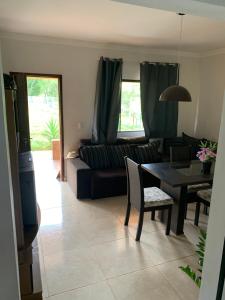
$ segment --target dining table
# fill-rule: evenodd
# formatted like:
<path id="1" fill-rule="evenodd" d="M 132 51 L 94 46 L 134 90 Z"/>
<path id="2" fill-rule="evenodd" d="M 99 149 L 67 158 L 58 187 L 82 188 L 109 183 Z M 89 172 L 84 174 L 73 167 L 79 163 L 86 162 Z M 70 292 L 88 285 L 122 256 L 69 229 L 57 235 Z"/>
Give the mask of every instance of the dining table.
<path id="1" fill-rule="evenodd" d="M 141 166 L 144 171 L 148 172 L 160 180 L 160 187 L 163 191 L 167 193 L 174 199 L 174 203 L 172 211 L 171 226 L 171 230 L 177 235 L 183 234 L 184 226 L 185 213 L 188 201 L 191 197 L 195 197 L 194 193 L 192 194 L 188 193 L 188 187 L 191 186 L 206 183 L 213 183 L 214 165 L 212 166 L 210 174 L 204 174 L 202 170 L 202 163 L 198 160 L 193 160 L 188 162 L 166 162 L 154 163 L 142 164 Z M 162 223 L 166 222 L 167 220 L 166 212 L 159 212 L 159 216 Z"/>

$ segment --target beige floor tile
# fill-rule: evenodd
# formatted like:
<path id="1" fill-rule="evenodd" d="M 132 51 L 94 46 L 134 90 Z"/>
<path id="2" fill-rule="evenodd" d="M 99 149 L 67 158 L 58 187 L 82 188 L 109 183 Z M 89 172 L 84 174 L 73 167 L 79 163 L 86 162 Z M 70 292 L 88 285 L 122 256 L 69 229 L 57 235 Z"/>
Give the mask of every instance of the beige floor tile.
<path id="1" fill-rule="evenodd" d="M 89 220 L 83 224 L 82 223 L 82 228 L 84 231 L 86 236 L 89 241 L 90 245 L 96 245 L 102 243 L 108 242 L 128 237 L 128 232 L 126 227 L 122 226 L 120 222 L 116 216 L 112 215 L 107 217 L 101 216 L 96 217 L 95 220 Z"/>
<path id="2" fill-rule="evenodd" d="M 170 236 L 166 236 L 164 231 L 158 231 L 156 232 L 152 232 L 150 233 L 146 232 L 142 232 L 141 238 L 140 242 L 136 244 L 137 250 L 139 251 L 143 251 L 149 255 L 154 265 L 155 265 L 192 255 L 195 251 L 194 246 L 184 237 L 186 236 L 181 236 L 177 237 L 172 234 Z M 131 237 L 135 240 L 135 235 Z"/>
<path id="3" fill-rule="evenodd" d="M 157 218 L 157 216 L 155 221 L 151 221 L 151 214 L 149 213 L 145 213 L 144 216 L 144 221 L 142 231 L 145 232 L 153 232 L 161 230 L 164 230 L 165 232 L 165 225 L 160 222 Z M 131 232 L 134 237 L 136 234 L 138 222 L 139 215 L 138 217 L 138 212 L 134 210 L 132 210 L 129 221 L 128 227 L 130 234 Z M 125 211 L 123 215 L 119 217 L 122 224 L 124 224 L 125 213 Z"/>
<path id="4" fill-rule="evenodd" d="M 155 267 L 151 267 L 144 270 L 117 277 L 118 278 L 109 279 L 108 282 L 111 287 L 114 294 L 118 300 L 151 300 L 165 300 L 163 299 L 172 300 L 179 300 L 179 297 L 173 288 L 162 275 Z"/>
<path id="5" fill-rule="evenodd" d="M 73 216 L 72 218 L 74 210 L 67 207 L 63 207 L 61 212 L 60 208 L 49 209 L 43 211 L 42 223 L 39 236 L 41 241 L 44 255 L 49 255 L 57 252 L 87 247 L 101 243 L 107 242 L 127 237 L 128 233 L 126 228 L 122 226 L 118 219 L 112 214 L 107 216 L 99 214 L 100 215 L 95 217 L 91 216 L 87 219 L 83 218 L 83 223 L 80 218 L 79 223 Z"/>
<path id="6" fill-rule="evenodd" d="M 105 276 L 105 278 L 108 278 L 128 273 L 133 271 L 142 269 L 153 265 L 153 261 L 152 261 L 150 253 L 144 249 L 140 248 L 138 243 L 129 238 L 125 239 L 122 239 L 111 242 L 106 243 L 91 247 L 91 249 Z"/>
<path id="7" fill-rule="evenodd" d="M 109 287 L 106 282 L 102 282 L 96 284 L 81 288 L 75 290 L 69 291 L 65 293 L 53 296 L 47 299 L 50 300 L 112 300 L 116 299 L 114 298 L 110 288 Z"/>
<path id="8" fill-rule="evenodd" d="M 38 241 L 39 245 L 38 250 L 39 254 L 40 268 L 41 274 L 42 290 L 42 294 L 44 298 L 49 296 L 47 282 L 46 276 L 45 267 L 44 261 L 42 248 L 39 240 L 39 236 L 38 238 Z"/>
<path id="9" fill-rule="evenodd" d="M 44 258 L 46 277 L 48 287 L 49 295 L 52 295 L 60 293 L 80 287 L 99 282 L 103 280 L 104 276 L 98 264 L 92 259 L 91 260 L 92 254 L 88 249 L 84 249 L 80 251 L 76 250 L 70 251 L 63 251 L 54 255 L 45 256 Z"/>
<path id="10" fill-rule="evenodd" d="M 199 289 L 191 279 L 183 272 L 179 269 L 179 266 L 183 266 L 190 265 L 193 269 L 197 270 L 198 267 L 197 262 L 197 258 L 194 256 L 171 262 L 157 266 L 157 268 L 165 277 L 175 289 L 179 295 L 182 300 L 197 300 L 199 295 Z"/>
<path id="11" fill-rule="evenodd" d="M 87 247 L 91 244 L 90 243 L 84 232 L 79 228 L 81 227 L 76 224 L 72 224 L 70 228 L 52 231 L 47 234 L 41 235 L 41 244 L 43 249 L 43 253 L 46 257 L 52 254 L 62 253 L 64 251 L 76 249 L 82 249 Z"/>
<path id="12" fill-rule="evenodd" d="M 196 265 L 193 257 L 186 257 L 193 254 L 195 249 L 192 243 L 196 244 L 200 228 L 206 229 L 208 217 L 202 214 L 200 216 L 199 228 L 193 225 L 195 206 L 189 204 L 187 219 L 185 223 L 185 236 L 165 236 L 165 226 L 158 221 L 150 221 L 150 213 L 145 214 L 142 236 L 139 244 L 135 240 L 138 218 L 138 212 L 132 210 L 128 228 L 123 226 L 127 201 L 126 196 L 92 200 L 77 200 L 67 183 L 56 181 L 52 162 L 41 152 L 42 158 L 36 157 L 36 166 L 35 171 L 36 177 L 37 197 L 42 213 L 42 220 L 39 235 L 40 257 L 44 296 L 49 300 L 105 299 L 109 300 L 113 299 L 174 300 L 197 300 L 198 288 L 178 269 L 179 265 L 187 264 Z M 113 290 L 114 298 L 112 294 L 111 289 Z M 108 283 L 104 280 L 108 278 Z"/>

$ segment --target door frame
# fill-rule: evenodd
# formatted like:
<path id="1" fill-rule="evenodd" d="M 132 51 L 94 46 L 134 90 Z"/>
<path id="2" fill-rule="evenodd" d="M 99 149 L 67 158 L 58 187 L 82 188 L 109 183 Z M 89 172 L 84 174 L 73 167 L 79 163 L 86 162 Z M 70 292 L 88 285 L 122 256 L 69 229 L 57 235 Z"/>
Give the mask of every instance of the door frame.
<path id="1" fill-rule="evenodd" d="M 58 79 L 59 85 L 58 83 L 59 103 L 59 119 L 60 143 L 60 179 L 61 181 L 65 181 L 65 168 L 64 149 L 64 126 L 63 107 L 63 85 L 62 80 L 63 82 L 62 75 L 60 74 L 40 73 L 26 72 L 10 72 L 10 74 L 25 74 L 26 78 L 30 76 L 37 77 L 50 78 L 54 78 Z"/>

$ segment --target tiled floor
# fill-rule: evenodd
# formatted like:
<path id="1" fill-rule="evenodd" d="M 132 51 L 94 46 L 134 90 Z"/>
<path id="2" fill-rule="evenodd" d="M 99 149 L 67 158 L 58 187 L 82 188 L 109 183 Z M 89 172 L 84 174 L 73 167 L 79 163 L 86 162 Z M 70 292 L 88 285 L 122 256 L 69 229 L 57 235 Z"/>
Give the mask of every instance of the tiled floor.
<path id="1" fill-rule="evenodd" d="M 34 155 L 36 175 L 37 196 L 42 212 L 42 219 L 39 235 L 40 257 L 44 296 L 46 300 L 116 300 L 137 300 L 164 300 L 194 300 L 198 299 L 198 289 L 186 275 L 182 273 L 178 267 L 182 265 L 189 264 L 196 267 L 197 260 L 194 254 L 195 249 L 192 243 L 197 241 L 198 231 L 193 225 L 193 206 L 188 212 L 188 219 L 185 225 L 185 236 L 164 236 L 164 226 L 158 221 L 150 221 L 150 215 L 146 214 L 140 244 L 134 241 L 137 219 L 137 214 L 133 211 L 131 216 L 129 228 L 124 228 L 123 223 L 126 201 L 126 197 L 117 197 L 98 200 L 78 201 L 75 197 L 66 183 L 61 183 L 56 180 L 53 165 L 48 156 L 43 153 L 42 155 Z M 208 218 L 202 215 L 200 226 L 205 228 Z"/>

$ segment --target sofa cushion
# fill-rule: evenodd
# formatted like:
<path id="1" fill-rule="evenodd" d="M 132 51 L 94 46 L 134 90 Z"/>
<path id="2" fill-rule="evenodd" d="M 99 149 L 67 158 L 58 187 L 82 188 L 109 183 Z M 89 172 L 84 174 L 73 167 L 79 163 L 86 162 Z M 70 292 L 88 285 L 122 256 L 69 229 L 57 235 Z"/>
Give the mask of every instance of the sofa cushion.
<path id="1" fill-rule="evenodd" d="M 139 137 L 128 137 L 118 138 L 117 140 L 117 144 L 144 144 L 148 143 L 148 138 L 144 137 L 146 136 L 143 136 Z"/>
<path id="2" fill-rule="evenodd" d="M 85 146 L 81 147 L 79 152 L 80 154 L 80 158 L 85 162 L 93 169 L 103 169 L 108 168 L 110 167 L 110 163 L 108 154 L 107 147 L 104 145 L 93 145 L 91 146 Z"/>
<path id="3" fill-rule="evenodd" d="M 163 150 L 164 144 L 164 139 L 162 138 L 150 138 L 149 141 L 149 143 L 157 142 L 158 141 L 159 142 L 159 146 L 158 151 L 159 153 L 163 153 L 164 148 Z"/>
<path id="4" fill-rule="evenodd" d="M 160 155 L 158 150 L 159 150 L 160 145 L 160 141 L 156 141 L 149 143 L 149 144 L 137 146 L 135 148 L 136 155 L 136 159 L 137 163 L 141 164 L 146 163 L 152 163 L 159 162 L 160 160 Z"/>
<path id="5" fill-rule="evenodd" d="M 108 146 L 108 153 L 112 169 L 113 168 L 121 168 L 125 167 L 125 163 L 124 158 L 126 156 L 134 160 L 136 159 L 135 154 L 135 146 L 133 145 L 126 144 L 122 144 L 120 145 L 112 145 Z"/>
<path id="6" fill-rule="evenodd" d="M 94 171 L 93 178 L 92 176 L 91 191 L 91 198 L 93 199 L 105 197 L 115 196 L 122 195 L 126 194 L 127 190 L 127 185 L 126 172 L 125 168 L 121 168 L 119 169 L 112 169 L 98 170 Z"/>

